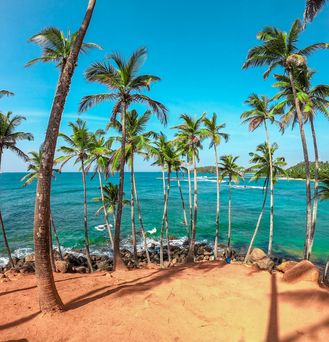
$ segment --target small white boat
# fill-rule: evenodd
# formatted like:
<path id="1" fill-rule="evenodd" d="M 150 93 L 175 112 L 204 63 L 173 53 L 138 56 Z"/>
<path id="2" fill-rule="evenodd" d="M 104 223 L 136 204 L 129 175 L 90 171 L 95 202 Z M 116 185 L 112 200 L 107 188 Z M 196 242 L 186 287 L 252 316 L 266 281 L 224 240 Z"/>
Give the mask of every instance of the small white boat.
<path id="1" fill-rule="evenodd" d="M 145 232 L 152 235 L 155 234 L 157 231 L 157 229 L 155 228 L 152 229 Z"/>
<path id="2" fill-rule="evenodd" d="M 107 224 L 101 224 L 103 225 L 98 225 L 94 227 L 95 229 L 99 231 L 103 231 L 107 228 L 106 225 Z M 111 228 L 114 226 L 111 224 L 109 224 L 110 228 Z"/>

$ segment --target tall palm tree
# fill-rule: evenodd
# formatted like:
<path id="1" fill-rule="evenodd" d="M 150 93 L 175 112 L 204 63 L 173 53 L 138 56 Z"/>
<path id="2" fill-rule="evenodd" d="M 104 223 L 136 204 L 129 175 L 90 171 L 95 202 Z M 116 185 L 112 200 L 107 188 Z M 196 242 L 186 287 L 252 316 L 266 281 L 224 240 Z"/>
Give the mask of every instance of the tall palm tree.
<path id="1" fill-rule="evenodd" d="M 275 143 L 269 147 L 268 142 L 265 143 L 257 146 L 255 153 L 250 153 L 251 158 L 250 163 L 253 164 L 251 168 L 255 173 L 251 179 L 251 181 L 257 181 L 265 177 L 263 189 L 264 193 L 264 197 L 262 206 L 252 238 L 250 243 L 248 249 L 247 253 L 245 257 L 245 262 L 247 262 L 249 258 L 252 247 L 258 231 L 265 208 L 269 186 L 270 186 L 271 194 L 272 196 L 274 192 L 273 187 L 277 180 L 277 175 L 285 175 L 286 171 L 282 168 L 286 165 L 284 157 L 280 157 L 273 159 L 273 155 L 278 148 L 278 145 Z M 271 256 L 272 251 L 273 231 L 270 226 L 269 244 L 268 249 L 268 255 Z M 273 221 L 273 217 L 272 206 L 271 208 L 270 214 Z M 272 180 L 272 189 L 270 184 Z M 273 203 L 271 200 L 271 205 Z"/>
<path id="2" fill-rule="evenodd" d="M 67 146 L 62 146 L 57 150 L 65 155 L 57 158 L 56 162 L 62 162 L 61 169 L 70 159 L 75 159 L 74 165 L 80 164 L 80 168 L 82 175 L 84 206 L 84 217 L 85 247 L 88 266 L 91 273 L 93 270 L 90 254 L 88 228 L 87 205 L 86 169 L 86 161 L 88 160 L 90 151 L 93 146 L 93 140 L 91 139 L 91 135 L 88 131 L 86 124 L 86 122 L 81 120 L 82 119 L 77 119 L 76 123 L 69 122 L 69 126 L 72 130 L 72 134 L 69 136 L 63 133 L 60 133 L 59 136 L 66 142 Z"/>
<path id="3" fill-rule="evenodd" d="M 26 67 L 31 66 L 38 62 L 54 62 L 62 72 L 67 61 L 73 46 L 77 38 L 78 32 L 71 34 L 69 30 L 66 37 L 62 31 L 55 27 L 49 27 L 42 30 L 38 33 L 32 36 L 29 40 L 29 42 L 35 43 L 42 48 L 42 53 L 41 57 L 33 59 L 26 63 Z M 91 42 L 87 43 L 83 42 L 81 46 L 80 53 L 86 53 L 93 48 L 102 49 L 99 45 Z"/>
<path id="4" fill-rule="evenodd" d="M 250 110 L 246 111 L 241 115 L 241 119 L 243 119 L 243 123 L 249 123 L 249 130 L 253 131 L 262 125 L 264 125 L 266 138 L 266 146 L 268 147 L 269 165 L 269 175 L 270 197 L 270 236 L 268 250 L 268 255 L 271 256 L 272 252 L 273 231 L 274 227 L 274 200 L 273 177 L 273 169 L 272 160 L 271 145 L 268 127 L 267 122 L 272 123 L 276 121 L 275 116 L 279 114 L 283 114 L 283 109 L 284 105 L 282 103 L 276 104 L 271 105 L 271 100 L 266 96 L 258 96 L 257 94 L 253 94 L 245 101 L 251 108 Z"/>
<path id="5" fill-rule="evenodd" d="M 312 87 L 312 78 L 315 73 L 314 71 L 305 68 L 296 75 L 295 76 L 296 91 L 301 103 L 301 107 L 303 108 L 304 123 L 309 122 L 311 130 L 315 161 L 314 176 L 314 191 L 313 200 L 312 221 L 309 253 L 311 254 L 313 245 L 317 218 L 318 197 L 319 175 L 320 170 L 319 161 L 319 155 L 314 121 L 316 113 L 321 113 L 328 117 L 329 117 L 329 102 L 327 99 L 329 96 L 329 86 L 322 84 Z M 281 125 L 283 131 L 291 123 L 293 128 L 298 121 L 293 99 L 293 94 L 288 76 L 282 75 L 274 75 L 277 81 L 273 86 L 281 90 L 275 97 L 281 100 L 283 99 L 282 104 L 289 106 L 286 114 L 282 116 Z"/>
<path id="6" fill-rule="evenodd" d="M 24 176 L 21 178 L 21 182 L 23 182 L 23 187 L 25 187 L 30 184 L 37 180 L 39 174 L 42 155 L 42 147 L 41 145 L 39 151 L 35 151 L 29 152 L 29 164 L 27 169 L 28 173 Z M 54 222 L 53 217 L 51 212 L 50 215 L 50 219 L 51 223 L 50 224 L 53 231 L 55 237 L 58 250 L 60 257 L 63 261 L 63 257 L 58 236 L 56 228 Z M 59 173 L 61 169 L 54 168 L 53 171 L 53 176 L 55 179 L 55 173 Z M 52 251 L 52 238 L 51 229 L 50 231 L 50 241 L 51 253 Z"/>
<path id="7" fill-rule="evenodd" d="M 304 22 L 312 21 L 314 18 L 325 4 L 326 2 L 326 0 L 306 0 L 306 4 L 304 14 Z"/>
<path id="8" fill-rule="evenodd" d="M 193 217 L 192 223 L 191 232 L 191 239 L 187 258 L 187 262 L 194 262 L 194 249 L 196 238 L 197 217 L 198 205 L 198 195 L 197 172 L 197 162 L 199 151 L 202 147 L 202 142 L 207 136 L 207 132 L 202 126 L 206 113 L 203 113 L 198 119 L 194 119 L 194 118 L 187 114 L 183 114 L 179 117 L 183 120 L 183 123 L 174 127 L 179 130 L 176 135 L 176 141 L 182 144 L 186 144 L 187 153 L 191 154 L 193 167 L 194 179 Z"/>
<path id="9" fill-rule="evenodd" d="M 219 231 L 220 225 L 220 181 L 218 161 L 218 155 L 217 148 L 223 138 L 226 143 L 229 138 L 228 134 L 221 131 L 227 126 L 224 124 L 217 124 L 217 114 L 214 112 L 211 118 L 204 118 L 204 123 L 208 138 L 210 139 L 210 143 L 209 148 L 214 148 L 215 159 L 216 167 L 216 193 L 217 197 L 216 214 L 216 229 L 215 234 L 214 255 L 217 260 L 218 252 Z"/>
<path id="10" fill-rule="evenodd" d="M 1 171 L 2 157 L 4 150 L 8 150 L 14 153 L 25 161 L 28 161 L 28 157 L 17 145 L 18 141 L 26 140 L 30 141 L 33 140 L 33 134 L 20 131 L 16 131 L 17 128 L 26 118 L 22 116 L 14 115 L 10 112 L 4 114 L 0 112 L 0 169 Z M 11 267 L 14 267 L 14 265 L 9 245 L 3 220 L 2 215 L 1 208 L 0 210 L 0 223 L 5 244 L 7 251 L 8 256 Z M 8 95 L 8 92 L 5 94 Z"/>
<path id="11" fill-rule="evenodd" d="M 86 172 L 89 172 L 90 168 L 94 165 L 94 173 L 93 178 L 97 173 L 98 177 L 101 196 L 102 201 L 104 202 L 104 198 L 103 183 L 102 174 L 106 180 L 109 176 L 110 170 L 110 159 L 113 155 L 112 144 L 113 140 L 112 138 L 108 139 L 104 138 L 105 131 L 99 130 L 90 136 L 90 146 L 88 155 L 88 159 L 86 161 Z M 108 217 L 108 213 L 103 202 L 103 211 L 106 225 L 112 249 L 113 249 L 113 238 L 111 229 Z"/>
<path id="12" fill-rule="evenodd" d="M 237 165 L 236 162 L 239 157 L 238 156 L 234 157 L 231 155 L 227 155 L 220 157 L 221 162 L 219 164 L 219 170 L 222 180 L 224 177 L 228 177 L 228 240 L 227 247 L 230 251 L 231 243 L 231 225 L 232 191 L 232 180 L 234 183 L 238 183 L 239 179 L 243 177 L 243 168 Z"/>
<path id="13" fill-rule="evenodd" d="M 132 233 L 134 252 L 134 258 L 137 265 L 137 246 L 134 204 L 136 203 L 142 236 L 144 241 L 144 246 L 148 263 L 151 262 L 148 249 L 146 234 L 144 227 L 140 202 L 138 196 L 134 167 L 136 155 L 140 155 L 146 158 L 151 146 L 151 142 L 150 138 L 155 136 L 154 131 L 146 131 L 146 126 L 150 119 L 152 114 L 152 111 L 147 111 L 139 116 L 137 110 L 127 111 L 126 120 L 126 146 L 125 157 L 130 166 L 131 172 L 131 213 Z M 113 166 L 118 169 L 122 156 L 122 152 L 120 148 L 116 152 L 113 159 Z M 113 126 L 121 132 L 122 130 L 121 123 L 117 120 Z"/>
<path id="14" fill-rule="evenodd" d="M 305 164 L 306 178 L 306 234 L 304 250 L 304 259 L 310 259 L 311 235 L 312 217 L 311 209 L 312 205 L 311 200 L 310 172 L 309 157 L 304 127 L 303 117 L 300 104 L 295 85 L 294 73 L 298 70 L 306 67 L 306 57 L 316 50 L 321 49 L 328 48 L 329 44 L 325 43 L 319 43 L 313 44 L 303 49 L 298 49 L 296 45 L 298 41 L 299 36 L 303 29 L 301 22 L 297 19 L 293 23 L 289 32 L 283 32 L 274 27 L 267 27 L 258 33 L 257 37 L 263 44 L 250 49 L 243 67 L 247 68 L 251 66 L 262 66 L 267 65 L 268 67 L 264 74 L 264 79 L 278 66 L 282 67 L 289 77 L 294 99 L 294 103 L 297 115 L 299 126 L 303 150 Z"/>
<path id="15" fill-rule="evenodd" d="M 111 121 L 115 120 L 119 113 L 122 130 L 121 149 L 125 152 L 126 136 L 126 113 L 132 103 L 141 103 L 145 104 L 153 110 L 157 115 L 162 123 L 166 123 L 167 119 L 167 110 L 165 106 L 159 102 L 141 93 L 146 89 L 150 89 L 152 83 L 161 79 L 159 77 L 151 75 L 139 75 L 139 71 L 142 63 L 147 53 L 146 48 L 141 48 L 134 52 L 127 61 L 119 53 L 114 53 L 109 56 L 109 61 L 93 63 L 86 71 L 86 77 L 89 81 L 100 83 L 108 88 L 111 92 L 85 96 L 81 101 L 79 110 L 82 112 L 101 102 L 112 101 L 116 102 L 112 111 Z M 120 268 L 125 268 L 123 261 L 121 260 L 119 247 L 120 245 L 120 234 L 122 211 L 122 204 L 124 180 L 124 176 L 125 158 L 122 158 L 120 165 L 119 200 L 117 214 L 114 242 L 114 270 L 117 266 Z"/>
<path id="16" fill-rule="evenodd" d="M 63 304 L 57 292 L 50 264 L 49 234 L 50 226 L 50 205 L 51 183 L 54 157 L 61 119 L 72 78 L 78 59 L 79 53 L 95 7 L 96 0 L 88 0 L 87 8 L 82 22 L 75 40 L 73 44 L 69 55 L 63 67 L 58 80 L 55 94 L 51 109 L 44 145 L 40 171 L 38 179 L 34 217 L 34 239 L 35 261 L 37 283 L 39 292 L 39 304 L 41 312 L 50 312 L 63 310 Z"/>

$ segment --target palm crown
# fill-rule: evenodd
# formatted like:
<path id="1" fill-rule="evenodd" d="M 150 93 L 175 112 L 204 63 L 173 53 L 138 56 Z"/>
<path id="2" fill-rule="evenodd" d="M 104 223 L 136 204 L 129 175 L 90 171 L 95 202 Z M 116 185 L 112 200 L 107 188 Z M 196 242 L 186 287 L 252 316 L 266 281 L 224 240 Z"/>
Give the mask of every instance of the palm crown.
<path id="1" fill-rule="evenodd" d="M 139 75 L 138 73 L 147 53 L 146 48 L 140 48 L 132 54 L 130 58 L 126 61 L 122 56 L 117 53 L 111 54 L 106 62 L 98 62 L 91 65 L 86 71 L 85 75 L 87 80 L 105 85 L 112 92 L 86 96 L 81 100 L 79 110 L 82 112 L 101 102 L 108 101 L 116 101 L 114 108 L 113 106 L 111 121 L 116 119 L 117 114 L 128 108 L 130 104 L 134 102 L 147 104 L 157 115 L 161 122 L 167 123 L 167 110 L 165 106 L 159 102 L 154 100 L 147 96 L 142 94 L 145 89 L 149 90 L 152 83 L 161 79 L 153 75 Z"/>
<path id="2" fill-rule="evenodd" d="M 248 154 L 251 156 L 250 163 L 255 164 L 250 168 L 255 172 L 251 180 L 258 180 L 263 177 L 265 177 L 265 182 L 264 186 L 267 186 L 270 176 L 270 161 L 269 148 L 267 143 L 264 143 L 257 146 L 256 151 Z M 278 145 L 275 143 L 272 144 L 270 149 L 271 151 L 272 164 L 273 176 L 273 183 L 276 183 L 277 179 L 277 175 L 285 175 L 286 171 L 282 168 L 286 165 L 285 159 L 283 157 L 273 158 L 274 153 L 278 149 Z"/>
<path id="3" fill-rule="evenodd" d="M 241 119 L 243 119 L 242 123 L 249 123 L 249 130 L 253 131 L 266 122 L 264 121 L 268 119 L 271 123 L 275 121 L 275 115 L 279 114 L 283 114 L 283 110 L 284 104 L 280 104 L 272 105 L 271 101 L 268 97 L 263 95 L 259 96 L 256 94 L 251 94 L 245 102 L 247 104 L 252 108 L 241 115 Z"/>
<path id="4" fill-rule="evenodd" d="M 228 177 L 230 182 L 233 181 L 236 183 L 239 181 L 239 178 L 243 178 L 243 168 L 237 165 L 236 162 L 239 157 L 230 155 L 225 155 L 220 158 L 221 162 L 219 164 L 219 169 L 221 174 L 221 178 Z"/>
<path id="5" fill-rule="evenodd" d="M 204 117 L 203 122 L 205 127 L 205 131 L 208 138 L 210 138 L 210 144 L 209 148 L 213 147 L 213 145 L 218 145 L 221 143 L 221 139 L 224 139 L 226 143 L 227 142 L 229 138 L 228 134 L 221 131 L 227 126 L 224 124 L 217 124 L 217 114 L 215 113 L 214 112 L 211 118 Z"/>
<path id="6" fill-rule="evenodd" d="M 305 58 L 318 49 L 329 48 L 329 44 L 325 43 L 316 43 L 302 49 L 297 48 L 296 44 L 298 41 L 299 36 L 303 29 L 301 22 L 297 18 L 292 25 L 288 33 L 281 31 L 274 27 L 265 27 L 262 31 L 257 34 L 257 39 L 261 41 L 263 44 L 249 50 L 246 61 L 242 67 L 245 69 L 251 66 L 262 66 L 267 65 L 268 67 L 264 74 L 264 78 L 267 78 L 271 72 L 275 67 L 280 66 L 286 69 L 292 69 L 296 66 L 301 66 L 306 65 Z"/>
<path id="7" fill-rule="evenodd" d="M 39 33 L 31 37 L 29 41 L 38 44 L 42 49 L 42 56 L 31 60 L 25 66 L 30 66 L 40 61 L 43 62 L 53 62 L 57 63 L 57 67 L 63 68 L 68 58 L 77 36 L 78 31 L 71 35 L 69 31 L 66 37 L 63 32 L 58 29 L 54 27 L 50 27 L 44 29 Z M 101 49 L 101 47 L 94 43 L 83 43 L 80 51 L 84 53 L 93 48 Z"/>
<path id="8" fill-rule="evenodd" d="M 26 140 L 30 141 L 33 140 L 33 134 L 20 131 L 16 131 L 16 128 L 26 119 L 24 116 L 14 115 L 11 111 L 6 114 L 0 113 L 0 168 L 1 166 L 1 162 L 2 152 L 7 149 L 14 153 L 24 160 L 28 162 L 28 157 L 21 149 L 16 146 L 17 142 L 22 140 Z"/>

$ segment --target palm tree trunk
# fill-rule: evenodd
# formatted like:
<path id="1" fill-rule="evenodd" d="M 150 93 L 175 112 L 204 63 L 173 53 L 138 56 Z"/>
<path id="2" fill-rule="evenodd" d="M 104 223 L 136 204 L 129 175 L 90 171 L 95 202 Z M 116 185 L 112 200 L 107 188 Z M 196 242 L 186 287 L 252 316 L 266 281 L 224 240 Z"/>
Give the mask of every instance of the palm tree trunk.
<path id="1" fill-rule="evenodd" d="M 8 242 L 5 229 L 3 220 L 1 210 L 0 211 L 0 222 L 3 236 L 4 240 L 4 243 L 7 250 L 8 257 L 10 266 L 13 268 L 14 267 L 14 263 L 13 261 L 11 251 Z"/>
<path id="2" fill-rule="evenodd" d="M 186 210 L 185 205 L 184 199 L 182 191 L 181 184 L 179 179 L 179 175 L 177 170 L 176 169 L 176 174 L 178 187 L 181 199 L 183 212 L 184 224 L 185 225 L 188 238 L 189 240 L 190 238 L 190 236 L 188 226 Z"/>
<path id="3" fill-rule="evenodd" d="M 52 236 L 52 229 L 49 229 L 49 241 L 50 257 L 51 267 L 53 272 L 56 272 L 55 260 L 54 255 L 53 249 Z M 50 225 L 52 226 L 52 224 L 50 221 Z"/>
<path id="4" fill-rule="evenodd" d="M 300 105 L 295 86 L 292 72 L 293 71 L 289 70 L 289 74 L 290 82 L 292 89 L 294 97 L 295 105 L 298 119 L 301 138 L 304 157 L 305 164 L 306 182 L 306 235 L 304 247 L 304 259 L 309 260 L 310 256 L 311 240 L 312 218 L 311 208 L 312 206 L 311 200 L 310 173 L 310 169 L 308 152 L 307 145 L 304 128 L 303 117 L 301 112 Z"/>
<path id="5" fill-rule="evenodd" d="M 86 256 L 89 269 L 90 272 L 93 272 L 92 262 L 91 261 L 89 243 L 88 228 L 87 209 L 87 194 L 86 181 L 84 164 L 84 160 L 82 158 L 81 163 L 82 179 L 83 183 L 84 199 L 84 226 L 85 238 L 85 242 Z"/>
<path id="6" fill-rule="evenodd" d="M 248 262 L 251 251 L 253 245 L 258 232 L 258 231 L 261 221 L 264 211 L 267 198 L 268 190 L 268 183 L 266 186 L 263 202 L 261 211 L 259 215 L 258 219 L 253 235 L 248 248 L 247 253 L 244 260 L 244 264 Z"/>
<path id="7" fill-rule="evenodd" d="M 231 191 L 232 191 L 231 183 L 231 179 L 229 179 L 229 183 L 228 200 L 228 241 L 227 245 L 228 249 L 230 248 L 231 244 L 231 207 L 232 195 Z"/>
<path id="8" fill-rule="evenodd" d="M 325 267 L 324 274 L 324 281 L 325 281 L 328 275 L 329 267 L 329 256 Z"/>
<path id="9" fill-rule="evenodd" d="M 193 218 L 192 235 L 189 250 L 187 258 L 187 262 L 193 262 L 194 260 L 194 251 L 196 239 L 196 228 L 197 220 L 198 200 L 197 175 L 197 174 L 195 155 L 193 151 L 192 156 L 193 169 L 194 177 L 194 206 Z"/>
<path id="10" fill-rule="evenodd" d="M 167 208 L 166 209 L 167 203 L 167 197 L 165 180 L 164 165 L 162 168 L 162 174 L 163 190 L 164 204 L 162 221 L 161 225 L 160 238 L 160 265 L 162 268 L 164 267 L 163 248 L 164 226 L 165 227 L 166 216 Z"/>
<path id="11" fill-rule="evenodd" d="M 51 185 L 54 157 L 58 135 L 61 119 L 74 70 L 77 63 L 79 52 L 90 22 L 96 2 L 96 0 L 89 0 L 86 12 L 69 56 L 63 71 L 60 76 L 57 87 L 55 96 L 52 107 L 44 144 L 37 188 L 34 218 L 34 243 L 35 257 L 36 277 L 39 294 L 39 304 L 42 312 L 50 312 L 63 310 L 63 304 L 57 292 L 50 264 L 49 237 L 50 199 Z"/>
<path id="12" fill-rule="evenodd" d="M 170 183 L 171 169 L 172 168 L 168 167 L 167 178 L 167 192 L 166 201 L 167 201 L 165 217 L 166 215 L 166 229 L 167 247 L 168 261 L 171 262 L 170 243 L 169 229 L 168 216 L 168 208 L 170 189 Z"/>
<path id="13" fill-rule="evenodd" d="M 104 194 L 103 187 L 102 179 L 101 174 L 99 168 L 97 171 L 99 180 L 101 195 L 101 200 L 102 200 L 104 216 L 106 225 L 108 232 L 111 245 L 111 246 L 113 250 L 113 238 L 110 226 L 108 217 L 108 213 L 105 206 Z"/>
<path id="14" fill-rule="evenodd" d="M 126 143 L 126 117 L 127 105 L 125 102 L 121 115 L 121 124 L 122 128 L 121 137 L 121 151 L 123 151 L 123 156 L 120 162 L 120 177 L 118 193 L 118 201 L 116 221 L 115 227 L 114 246 L 114 259 L 113 270 L 125 270 L 126 267 L 121 257 L 120 252 L 120 235 L 123 204 L 124 177 L 125 159 L 124 154 Z"/>
<path id="15" fill-rule="evenodd" d="M 132 151 L 131 160 L 131 216 L 132 234 L 133 254 L 134 262 L 137 267 L 138 262 L 137 249 L 136 233 L 135 216 L 135 206 L 134 199 L 135 201 L 134 194 L 133 176 L 134 170 L 134 158 L 133 153 Z"/>
<path id="16" fill-rule="evenodd" d="M 138 211 L 139 220 L 141 228 L 142 236 L 143 236 L 145 252 L 146 252 L 147 262 L 149 265 L 151 262 L 147 244 L 147 240 L 145 231 L 143 223 L 142 215 L 141 211 L 140 204 L 137 191 L 135 177 L 134 171 L 132 174 L 133 180 L 133 185 L 135 198 Z"/>
<path id="17" fill-rule="evenodd" d="M 61 249 L 59 240 L 56 228 L 54 222 L 52 214 L 52 212 L 50 212 L 51 227 L 52 227 L 56 241 L 57 246 L 59 253 L 61 261 L 62 259 L 63 261 L 63 255 Z"/>
<path id="18" fill-rule="evenodd" d="M 188 163 L 187 171 L 188 173 L 188 181 L 189 199 L 189 204 L 190 222 L 190 232 L 189 236 L 191 236 L 193 224 L 193 219 L 192 202 L 192 191 L 191 180 L 190 167 L 190 163 Z M 189 242 L 190 244 L 190 241 Z"/>
<path id="19" fill-rule="evenodd" d="M 270 173 L 269 177 L 270 187 L 270 231 L 269 235 L 268 254 L 269 258 L 272 254 L 273 237 L 274 223 L 274 196 L 273 175 L 273 169 L 272 152 L 269 134 L 266 122 L 266 120 L 264 120 L 264 125 L 266 133 L 266 137 L 268 146 L 269 159 Z"/>
<path id="20" fill-rule="evenodd" d="M 313 113 L 311 113 L 310 118 L 310 123 L 312 135 L 314 150 L 315 162 L 314 183 L 314 194 L 312 218 L 311 239 L 311 244 L 309 250 L 309 254 L 311 254 L 313 246 L 316 226 L 317 217 L 318 201 L 318 196 L 319 174 L 319 156 L 317 144 L 316 133 L 315 134 L 314 120 Z"/>
<path id="21" fill-rule="evenodd" d="M 216 195 L 217 199 L 216 208 L 216 229 L 215 233 L 214 252 L 214 256 L 216 260 L 218 256 L 218 243 L 219 239 L 220 219 L 220 189 L 219 170 L 218 161 L 217 148 L 216 144 L 214 144 L 214 148 L 216 167 Z"/>

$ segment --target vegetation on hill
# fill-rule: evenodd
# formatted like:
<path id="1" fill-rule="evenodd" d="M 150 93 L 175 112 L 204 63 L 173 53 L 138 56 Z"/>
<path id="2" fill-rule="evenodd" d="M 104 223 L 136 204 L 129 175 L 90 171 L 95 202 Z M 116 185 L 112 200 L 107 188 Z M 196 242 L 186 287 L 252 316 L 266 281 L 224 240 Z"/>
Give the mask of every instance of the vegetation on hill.
<path id="1" fill-rule="evenodd" d="M 293 178 L 300 178 L 304 179 L 306 178 L 305 167 L 305 162 L 301 162 L 291 167 L 286 170 L 287 174 L 288 177 Z M 319 173 L 320 179 L 322 178 L 326 178 L 329 173 L 329 162 L 327 161 L 325 162 L 319 162 Z M 310 164 L 310 168 L 311 178 L 314 179 L 315 175 L 315 162 L 311 162 Z"/>

